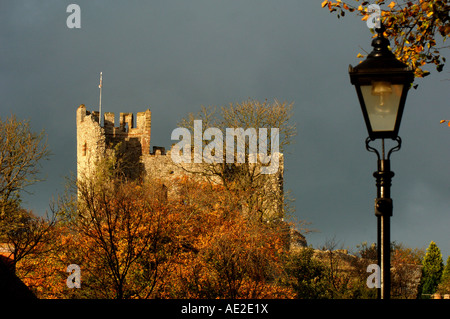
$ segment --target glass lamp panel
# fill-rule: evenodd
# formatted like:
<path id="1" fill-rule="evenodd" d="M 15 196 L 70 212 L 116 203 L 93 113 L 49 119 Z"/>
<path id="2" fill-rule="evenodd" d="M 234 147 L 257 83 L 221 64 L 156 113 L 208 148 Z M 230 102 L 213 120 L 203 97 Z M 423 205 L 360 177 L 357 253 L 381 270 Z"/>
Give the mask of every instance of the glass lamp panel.
<path id="1" fill-rule="evenodd" d="M 402 92 L 403 88 L 403 84 L 393 84 L 383 81 L 375 81 L 370 85 L 361 85 L 361 91 L 363 96 L 369 119 L 371 127 L 373 132 L 382 131 L 394 131 Z"/>

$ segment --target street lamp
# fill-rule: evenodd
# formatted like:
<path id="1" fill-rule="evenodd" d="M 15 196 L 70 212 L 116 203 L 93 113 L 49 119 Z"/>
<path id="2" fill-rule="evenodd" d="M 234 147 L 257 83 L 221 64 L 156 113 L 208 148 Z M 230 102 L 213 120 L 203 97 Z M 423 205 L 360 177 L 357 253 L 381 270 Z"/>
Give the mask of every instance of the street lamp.
<path id="1" fill-rule="evenodd" d="M 375 201 L 375 214 L 377 218 L 378 240 L 378 262 L 381 272 L 381 286 L 378 296 L 382 299 L 389 299 L 390 295 L 390 218 L 392 214 L 392 200 L 390 196 L 391 179 L 395 175 L 390 169 L 390 157 L 391 153 L 400 149 L 401 145 L 401 140 L 398 133 L 408 91 L 414 79 L 414 72 L 410 67 L 396 59 L 394 54 L 389 49 L 389 41 L 383 36 L 384 28 L 382 24 L 376 31 L 378 36 L 372 41 L 373 51 L 368 55 L 367 59 L 355 67 L 349 66 L 349 73 L 351 82 L 355 87 L 369 136 L 366 140 L 366 150 L 376 153 L 378 160 L 377 171 L 373 174 L 376 179 L 377 191 L 377 197 Z M 387 157 L 385 156 L 384 139 L 391 139 L 397 141 L 397 145 L 388 152 Z M 374 148 L 369 145 L 370 142 L 380 138 L 382 142 L 382 155 Z"/>

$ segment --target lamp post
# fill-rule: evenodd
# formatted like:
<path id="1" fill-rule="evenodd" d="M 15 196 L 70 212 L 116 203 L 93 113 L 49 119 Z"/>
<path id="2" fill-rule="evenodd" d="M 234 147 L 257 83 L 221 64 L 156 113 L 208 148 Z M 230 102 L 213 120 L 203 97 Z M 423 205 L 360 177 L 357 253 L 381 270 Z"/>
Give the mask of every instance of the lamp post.
<path id="1" fill-rule="evenodd" d="M 381 272 L 381 287 L 378 294 L 378 298 L 389 299 L 390 295 L 390 220 L 393 208 L 390 192 L 391 180 L 394 174 L 390 169 L 390 155 L 401 148 L 401 140 L 398 133 L 408 91 L 414 79 L 414 72 L 410 67 L 396 59 L 394 54 L 388 49 L 389 41 L 383 36 L 384 26 L 376 29 L 377 36 L 372 42 L 373 50 L 364 61 L 355 67 L 349 66 L 349 73 L 351 82 L 355 87 L 369 136 L 366 140 L 366 150 L 376 153 L 378 159 L 377 166 L 377 171 L 373 174 L 376 179 L 377 193 L 375 201 L 375 214 L 377 218 L 378 262 Z M 385 150 L 385 139 L 391 139 L 396 141 L 398 145 L 390 149 L 386 157 Z M 369 144 L 376 139 L 381 139 L 382 145 L 382 154 Z"/>

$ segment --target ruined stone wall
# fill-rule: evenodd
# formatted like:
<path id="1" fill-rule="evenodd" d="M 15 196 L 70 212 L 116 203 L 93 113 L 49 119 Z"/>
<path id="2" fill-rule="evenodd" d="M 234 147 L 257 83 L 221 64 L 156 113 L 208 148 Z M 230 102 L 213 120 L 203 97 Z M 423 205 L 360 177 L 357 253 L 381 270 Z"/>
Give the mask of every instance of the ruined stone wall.
<path id="1" fill-rule="evenodd" d="M 106 149 L 106 139 L 104 129 L 99 126 L 98 119 L 98 112 L 88 112 L 84 105 L 80 105 L 77 110 L 76 118 L 77 136 L 77 175 L 79 179 L 82 175 L 89 176 L 95 171 L 95 164 L 100 158 L 104 156 Z"/>
<path id="2" fill-rule="evenodd" d="M 171 150 L 166 151 L 164 147 L 153 146 L 153 150 L 150 153 L 151 121 L 151 110 L 137 113 L 136 126 L 132 113 L 120 113 L 118 126 L 115 126 L 115 113 L 104 113 L 104 127 L 99 124 L 99 117 L 98 112 L 88 112 L 83 104 L 77 110 L 77 174 L 79 179 L 85 176 L 89 178 L 95 170 L 96 161 L 117 151 L 119 156 L 124 156 L 127 164 L 126 174 L 132 178 L 143 176 L 160 179 L 169 188 L 169 194 L 174 191 L 169 187 L 174 177 L 180 177 L 186 175 L 201 180 L 208 178 L 211 182 L 221 183 L 219 176 L 212 176 L 206 177 L 201 174 L 195 174 L 191 172 L 199 172 L 204 168 L 203 164 L 175 164 L 171 157 Z M 270 206 L 271 211 L 277 212 L 277 216 L 283 217 L 283 183 L 284 161 L 283 154 L 279 154 L 279 170 L 274 174 L 268 174 L 263 177 L 269 179 L 264 184 L 267 196 L 264 206 Z"/>
<path id="3" fill-rule="evenodd" d="M 119 122 L 119 126 L 115 127 L 114 113 L 109 112 L 104 114 L 104 130 L 107 143 L 114 145 L 120 142 L 124 144 L 127 149 L 138 154 L 139 156 L 144 155 L 148 155 L 150 152 L 151 124 L 151 114 L 150 109 L 146 111 L 137 113 L 136 126 L 134 123 L 134 117 L 132 113 L 120 113 Z"/>
<path id="4" fill-rule="evenodd" d="M 138 177 L 143 171 L 144 167 L 142 161 L 143 156 L 149 155 L 150 151 L 151 123 L 151 114 L 150 110 L 138 113 L 135 126 L 132 113 L 120 113 L 119 122 L 119 126 L 115 126 L 114 113 L 109 112 L 104 114 L 104 126 L 99 125 L 99 116 L 98 112 L 88 112 L 83 104 L 77 110 L 77 173 L 79 178 L 84 174 L 89 177 L 95 170 L 95 164 L 99 159 L 116 150 L 125 155 L 129 165 L 127 173 L 132 177 Z"/>

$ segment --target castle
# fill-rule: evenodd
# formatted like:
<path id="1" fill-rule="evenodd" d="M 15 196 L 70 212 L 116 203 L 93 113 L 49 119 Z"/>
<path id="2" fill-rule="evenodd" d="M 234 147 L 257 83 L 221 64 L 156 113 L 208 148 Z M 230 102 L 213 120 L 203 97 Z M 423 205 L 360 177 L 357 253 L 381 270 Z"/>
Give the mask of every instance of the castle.
<path id="1" fill-rule="evenodd" d="M 175 174 L 183 174 L 182 170 L 171 162 L 170 151 L 166 154 L 165 148 L 154 146 L 152 153 L 150 150 L 151 126 L 151 110 L 137 113 L 136 122 L 134 127 L 134 115 L 131 113 L 120 113 L 119 126 L 115 126 L 115 114 L 110 112 L 104 114 L 104 126 L 99 125 L 99 113 L 95 111 L 91 112 L 87 111 L 84 105 L 80 105 L 77 110 L 76 120 L 77 134 L 77 175 L 79 179 L 82 176 L 89 176 L 96 170 L 95 166 L 97 161 L 111 153 L 113 148 L 120 143 L 120 147 L 122 152 L 127 154 L 127 159 L 130 163 L 128 173 L 130 177 L 135 178 L 141 174 L 161 177 L 162 178 Z"/>
<path id="2" fill-rule="evenodd" d="M 127 175 L 132 178 L 136 178 L 140 176 L 149 176 L 156 177 L 164 181 L 176 176 L 182 176 L 188 174 L 197 178 L 205 178 L 198 174 L 193 173 L 198 170 L 201 164 L 195 163 L 181 164 L 175 164 L 170 156 L 171 150 L 166 151 L 164 147 L 153 146 L 153 151 L 150 150 L 151 140 L 151 111 L 138 112 L 135 122 L 133 113 L 120 113 L 118 126 L 115 126 L 115 114 L 110 112 L 104 114 L 104 126 L 100 126 L 99 112 L 89 112 L 83 104 L 78 107 L 76 114 L 77 140 L 77 175 L 78 179 L 91 176 L 96 169 L 97 161 L 114 152 L 115 147 L 119 147 L 121 155 L 126 153 L 128 165 Z M 281 219 L 284 213 L 283 206 L 283 174 L 284 168 L 283 155 L 279 154 L 279 166 L 276 173 L 262 176 L 266 179 L 262 186 L 268 188 L 266 194 L 272 194 L 265 201 L 274 215 Z M 220 178 L 213 176 L 209 179 L 220 184 Z"/>

